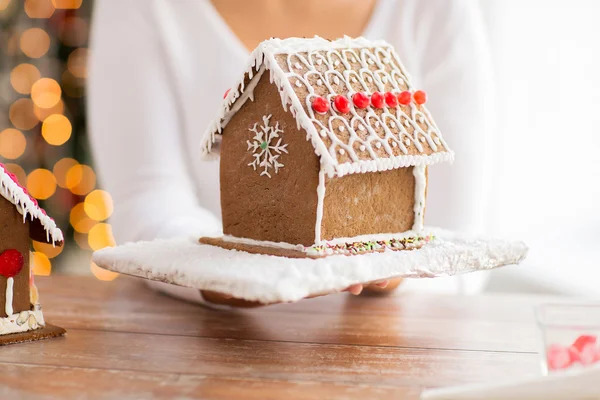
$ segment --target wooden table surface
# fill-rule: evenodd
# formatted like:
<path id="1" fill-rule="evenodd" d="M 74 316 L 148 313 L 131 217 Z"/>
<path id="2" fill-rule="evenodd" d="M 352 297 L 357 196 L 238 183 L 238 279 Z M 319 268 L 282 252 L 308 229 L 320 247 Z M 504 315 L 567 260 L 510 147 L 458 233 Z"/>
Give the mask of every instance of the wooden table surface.
<path id="1" fill-rule="evenodd" d="M 47 321 L 68 329 L 67 337 L 0 348 L 0 398 L 110 398 L 305 399 L 342 398 L 346 399 L 397 398 L 417 399 L 424 388 L 521 377 L 540 373 L 537 351 L 538 338 L 532 308 L 548 298 L 503 295 L 468 297 L 421 294 L 397 294 L 385 297 L 358 297 L 342 294 L 249 310 L 216 311 L 178 301 L 151 291 L 141 281 L 123 276 L 112 282 L 102 282 L 91 278 L 54 276 L 36 279 Z"/>

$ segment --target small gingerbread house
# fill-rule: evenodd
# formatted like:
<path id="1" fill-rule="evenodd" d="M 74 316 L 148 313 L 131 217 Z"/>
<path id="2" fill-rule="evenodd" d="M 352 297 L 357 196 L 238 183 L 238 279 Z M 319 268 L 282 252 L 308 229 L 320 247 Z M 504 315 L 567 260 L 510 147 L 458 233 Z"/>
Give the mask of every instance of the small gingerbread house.
<path id="1" fill-rule="evenodd" d="M 5 169 L 4 165 L 0 164 L 0 286 L 0 324 L 0 345 L 60 335 L 65 332 L 60 328 L 45 329 L 46 325 L 38 299 L 38 293 L 33 281 L 33 277 L 29 259 L 31 239 L 59 246 L 63 244 L 63 235 L 57 225 L 19 183 L 14 175 Z"/>
<path id="2" fill-rule="evenodd" d="M 251 55 L 249 64 L 241 82 L 226 93 L 222 107 L 202 138 L 202 155 L 220 154 L 221 201 L 224 238 L 203 241 L 225 247 L 293 256 L 321 256 L 336 253 L 353 254 L 388 248 L 395 250 L 416 248 L 430 238 L 423 231 L 428 165 L 453 160 L 454 155 L 444 140 L 425 106 L 426 92 L 414 88 L 394 49 L 386 42 L 347 37 L 334 41 L 316 38 L 271 39 L 261 43 Z"/>

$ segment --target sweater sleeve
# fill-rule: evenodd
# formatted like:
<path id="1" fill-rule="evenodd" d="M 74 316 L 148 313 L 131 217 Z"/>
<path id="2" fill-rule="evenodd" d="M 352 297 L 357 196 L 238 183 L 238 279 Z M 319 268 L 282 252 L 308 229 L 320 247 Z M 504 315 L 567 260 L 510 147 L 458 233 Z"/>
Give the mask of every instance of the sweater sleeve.
<path id="1" fill-rule="evenodd" d="M 480 233 L 487 229 L 491 156 L 489 149 L 494 137 L 494 88 L 491 69 L 491 61 L 482 16 L 476 2 L 469 0 L 433 0 L 429 1 L 403 0 L 400 8 L 402 24 L 398 24 L 395 35 L 403 45 L 409 72 L 414 73 L 413 82 L 417 89 L 424 89 L 428 95 L 427 106 L 449 146 L 455 153 L 455 162 L 451 165 L 433 165 L 429 170 L 427 206 L 425 220 L 427 225 L 463 232 Z M 488 273 L 480 272 L 455 277 L 437 278 L 432 282 L 421 280 L 412 280 L 405 285 L 405 290 L 425 290 L 455 292 L 466 294 L 479 292 L 487 282 Z"/>
<path id="2" fill-rule="evenodd" d="M 469 0 L 436 1 L 415 1 L 413 23 L 414 47 L 417 63 L 417 85 L 428 92 L 427 106 L 446 141 L 455 153 L 455 161 L 452 165 L 434 166 L 429 169 L 428 203 L 426 220 L 428 224 L 466 232 L 478 232 L 485 231 L 491 169 L 491 157 L 490 146 L 494 137 L 495 100 L 490 55 L 482 16 L 476 3 Z"/>
<path id="3" fill-rule="evenodd" d="M 220 230 L 220 221 L 211 213 L 199 205 L 183 147 L 182 128 L 178 97 L 170 78 L 176 71 L 169 70 L 163 56 L 151 5 L 141 0 L 130 0 L 122 2 L 98 2 L 95 9 L 91 45 L 89 96 L 90 140 L 96 166 L 103 186 L 113 197 L 115 208 L 111 221 L 117 243 L 183 235 L 214 234 Z"/>

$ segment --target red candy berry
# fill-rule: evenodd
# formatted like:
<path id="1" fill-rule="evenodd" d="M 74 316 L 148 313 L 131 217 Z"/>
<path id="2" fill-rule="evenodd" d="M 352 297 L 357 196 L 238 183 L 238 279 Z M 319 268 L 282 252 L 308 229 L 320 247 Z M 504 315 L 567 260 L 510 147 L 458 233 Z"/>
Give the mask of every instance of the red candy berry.
<path id="1" fill-rule="evenodd" d="M 383 108 L 384 106 L 384 95 L 379 92 L 374 92 L 371 96 L 371 104 L 376 108 Z"/>
<path id="2" fill-rule="evenodd" d="M 555 344 L 549 346 L 547 350 L 547 364 L 549 370 L 557 370 L 566 368 L 570 366 L 573 361 L 571 357 L 570 353 L 568 349 L 562 346 Z"/>
<path id="3" fill-rule="evenodd" d="M 398 104 L 398 98 L 394 94 L 390 92 L 386 92 L 384 96 L 385 102 L 389 108 L 395 108 Z"/>
<path id="4" fill-rule="evenodd" d="M 356 92 L 352 97 L 353 102 L 356 107 L 362 109 L 364 109 L 368 107 L 370 103 L 370 101 L 369 97 L 365 94 L 361 92 Z"/>
<path id="5" fill-rule="evenodd" d="M 232 88 L 230 88 L 226 90 L 223 96 L 223 99 L 225 99 L 229 93 L 231 89 Z"/>
<path id="6" fill-rule="evenodd" d="M 338 95 L 334 98 L 334 102 L 335 109 L 339 112 L 344 113 L 348 113 L 350 110 L 350 103 L 348 99 L 344 96 L 342 95 Z"/>
<path id="7" fill-rule="evenodd" d="M 425 104 L 427 100 L 427 95 L 425 91 L 419 90 L 415 92 L 413 96 L 416 103 L 420 105 Z"/>
<path id="8" fill-rule="evenodd" d="M 595 345 L 597 342 L 597 337 L 593 335 L 581 335 L 573 342 L 572 347 L 573 347 L 579 351 L 582 351 L 585 346 L 589 345 Z"/>
<path id="9" fill-rule="evenodd" d="M 402 91 L 398 96 L 398 102 L 402 105 L 406 105 L 410 104 L 412 96 L 411 92 L 407 91 Z"/>
<path id="10" fill-rule="evenodd" d="M 330 105 L 328 100 L 323 97 L 316 97 L 312 102 L 312 107 L 316 112 L 321 113 L 326 113 L 329 109 Z"/>
<path id="11" fill-rule="evenodd" d="M 23 267 L 24 261 L 23 255 L 19 251 L 15 249 L 8 249 L 0 254 L 0 274 L 7 278 L 14 277 L 20 272 Z"/>

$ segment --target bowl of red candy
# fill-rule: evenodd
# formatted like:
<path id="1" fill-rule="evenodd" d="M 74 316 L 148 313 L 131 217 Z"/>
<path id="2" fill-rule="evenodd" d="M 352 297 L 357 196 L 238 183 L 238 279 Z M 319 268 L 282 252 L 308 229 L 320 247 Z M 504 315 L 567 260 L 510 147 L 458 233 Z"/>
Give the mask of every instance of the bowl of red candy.
<path id="1" fill-rule="evenodd" d="M 583 368 L 596 364 L 600 365 L 600 305 L 561 305 L 545 304 L 536 308 L 536 317 L 542 336 L 542 369 L 544 373 L 548 373 L 575 368 Z"/>

